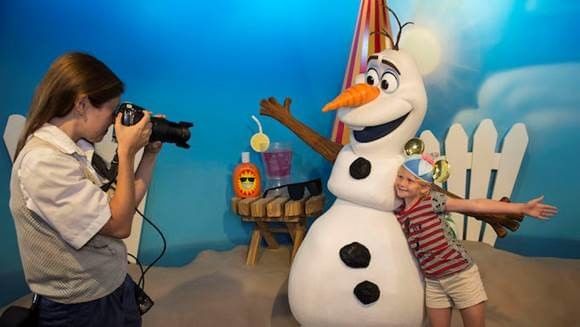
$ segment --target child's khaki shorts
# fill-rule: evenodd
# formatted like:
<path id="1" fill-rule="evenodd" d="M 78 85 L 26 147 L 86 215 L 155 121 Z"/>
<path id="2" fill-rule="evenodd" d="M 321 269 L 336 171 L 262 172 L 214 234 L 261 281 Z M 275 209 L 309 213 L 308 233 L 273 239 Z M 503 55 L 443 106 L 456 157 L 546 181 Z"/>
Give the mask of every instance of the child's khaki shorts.
<path id="1" fill-rule="evenodd" d="M 461 309 L 467 308 L 487 300 L 487 296 L 483 286 L 477 265 L 474 265 L 466 270 L 452 275 L 439 280 L 434 280 L 425 278 L 426 284 L 426 307 L 435 309 L 454 307 Z"/>

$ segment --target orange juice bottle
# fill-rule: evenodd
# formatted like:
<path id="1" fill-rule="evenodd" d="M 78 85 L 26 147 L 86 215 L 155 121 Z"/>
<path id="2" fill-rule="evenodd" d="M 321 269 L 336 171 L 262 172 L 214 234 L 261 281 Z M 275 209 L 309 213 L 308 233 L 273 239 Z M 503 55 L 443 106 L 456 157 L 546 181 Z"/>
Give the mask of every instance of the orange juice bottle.
<path id="1" fill-rule="evenodd" d="M 233 188 L 235 196 L 241 198 L 258 197 L 261 193 L 261 179 L 259 170 L 254 164 L 250 162 L 250 152 L 242 152 L 241 158 L 242 162 L 236 166 L 232 175 Z"/>

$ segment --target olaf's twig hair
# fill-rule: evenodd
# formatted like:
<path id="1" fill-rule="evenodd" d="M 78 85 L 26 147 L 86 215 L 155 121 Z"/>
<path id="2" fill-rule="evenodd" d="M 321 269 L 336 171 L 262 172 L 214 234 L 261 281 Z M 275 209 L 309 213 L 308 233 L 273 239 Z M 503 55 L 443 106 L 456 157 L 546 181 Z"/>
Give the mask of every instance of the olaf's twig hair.
<path id="1" fill-rule="evenodd" d="M 410 24 L 415 24 L 412 22 L 407 22 L 401 25 L 401 23 L 398 17 L 394 11 L 388 7 L 387 6 L 387 10 L 391 13 L 392 13 L 396 20 L 399 30 L 397 36 L 396 41 L 393 40 L 392 36 L 388 33 L 386 29 L 381 30 L 383 31 L 378 32 L 379 33 L 383 35 L 388 38 L 391 43 L 392 47 L 392 49 L 397 50 L 399 50 L 399 42 L 401 37 L 402 31 L 404 27 Z M 370 33 L 370 35 L 377 33 L 377 32 L 375 31 Z"/>
<path id="2" fill-rule="evenodd" d="M 404 27 L 410 24 L 415 24 L 412 22 L 407 22 L 402 25 L 398 17 L 394 11 L 391 8 L 387 7 L 388 11 L 392 13 L 396 20 L 399 27 L 399 31 L 398 32 L 396 41 L 393 48 L 396 50 L 400 49 L 399 48 L 399 42 L 401 37 L 402 31 Z"/>

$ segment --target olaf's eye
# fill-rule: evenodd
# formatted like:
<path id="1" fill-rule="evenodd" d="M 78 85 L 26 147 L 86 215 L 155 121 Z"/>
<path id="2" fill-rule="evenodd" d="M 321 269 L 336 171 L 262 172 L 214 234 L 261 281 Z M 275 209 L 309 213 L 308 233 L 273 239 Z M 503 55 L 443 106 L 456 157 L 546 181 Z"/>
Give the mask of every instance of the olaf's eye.
<path id="1" fill-rule="evenodd" d="M 368 70 L 365 76 L 365 82 L 369 85 L 374 86 L 378 86 L 379 82 L 379 79 L 377 71 L 374 69 L 372 68 Z"/>
<path id="2" fill-rule="evenodd" d="M 399 79 L 397 74 L 393 72 L 390 71 L 386 71 L 382 76 L 380 84 L 380 88 L 385 92 L 388 93 L 392 93 L 398 89 L 399 85 Z"/>

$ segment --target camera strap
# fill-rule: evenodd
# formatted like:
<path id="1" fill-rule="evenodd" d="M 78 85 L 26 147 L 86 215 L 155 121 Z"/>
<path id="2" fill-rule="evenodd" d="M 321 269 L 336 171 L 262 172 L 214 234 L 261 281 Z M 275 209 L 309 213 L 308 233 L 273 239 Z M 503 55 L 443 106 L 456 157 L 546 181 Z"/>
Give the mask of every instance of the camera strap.
<path id="1" fill-rule="evenodd" d="M 115 154 L 111 162 L 110 167 L 107 167 L 106 161 L 100 156 L 96 153 L 94 153 L 92 158 L 91 163 L 96 172 L 101 176 L 107 178 L 108 182 L 102 185 L 101 188 L 105 193 L 113 186 L 111 185 L 115 183 L 118 171 L 118 156 L 115 150 Z"/>

